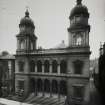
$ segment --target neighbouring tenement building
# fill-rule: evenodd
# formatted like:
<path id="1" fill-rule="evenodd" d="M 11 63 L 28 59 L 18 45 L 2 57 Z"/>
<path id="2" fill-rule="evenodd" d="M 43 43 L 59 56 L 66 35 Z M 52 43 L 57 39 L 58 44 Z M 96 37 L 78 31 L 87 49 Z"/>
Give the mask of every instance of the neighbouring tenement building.
<path id="1" fill-rule="evenodd" d="M 41 49 L 37 49 L 37 37 L 34 33 L 35 27 L 32 19 L 30 18 L 28 10 L 25 13 L 25 17 L 21 19 L 19 26 L 20 31 L 19 32 L 16 37 L 17 37 L 17 48 L 15 58 L 16 56 L 15 71 L 15 85 L 16 91 L 20 90 L 20 89 L 24 90 L 24 96 L 27 96 L 32 93 L 35 93 L 36 96 L 40 95 L 43 96 L 55 97 L 55 96 L 59 98 L 62 96 L 67 96 L 67 104 L 71 103 L 77 105 L 79 105 L 89 100 L 89 61 L 90 53 L 89 38 L 90 26 L 88 23 L 89 15 L 88 10 L 86 6 L 82 5 L 81 0 L 77 0 L 77 2 L 76 6 L 72 9 L 69 17 L 70 21 L 70 27 L 67 29 L 68 31 L 69 46 L 63 48 Z"/>
<path id="2" fill-rule="evenodd" d="M 9 95 L 9 94 L 13 94 L 15 91 L 15 56 L 12 55 L 8 53 L 8 54 L 4 52 L 3 51 L 1 55 L 0 53 L 0 95 L 1 97 L 5 97 Z"/>

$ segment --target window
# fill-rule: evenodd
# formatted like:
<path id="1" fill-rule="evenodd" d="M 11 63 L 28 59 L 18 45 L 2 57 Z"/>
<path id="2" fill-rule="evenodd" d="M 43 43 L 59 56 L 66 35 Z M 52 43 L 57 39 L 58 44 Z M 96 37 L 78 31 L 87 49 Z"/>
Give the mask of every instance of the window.
<path id="1" fill-rule="evenodd" d="M 46 79 L 45 78 L 44 85 L 44 91 L 46 92 L 50 92 L 50 81 Z"/>
<path id="2" fill-rule="evenodd" d="M 24 81 L 23 80 L 19 80 L 18 82 L 18 86 L 19 90 L 22 89 L 24 90 Z"/>
<path id="3" fill-rule="evenodd" d="M 47 73 L 49 72 L 49 61 L 47 59 L 44 63 L 44 72 Z"/>
<path id="4" fill-rule="evenodd" d="M 20 49 L 24 49 L 25 47 L 25 40 L 21 40 L 20 43 Z"/>
<path id="5" fill-rule="evenodd" d="M 42 72 L 42 63 L 39 59 L 39 61 L 37 61 L 37 72 Z"/>
<path id="6" fill-rule="evenodd" d="M 55 59 L 52 63 L 52 71 L 53 73 L 57 73 L 57 67 L 58 65 L 56 60 Z"/>
<path id="7" fill-rule="evenodd" d="M 42 81 L 43 80 L 39 79 L 37 81 L 37 86 L 38 92 L 41 92 L 42 90 Z"/>
<path id="8" fill-rule="evenodd" d="M 74 92 L 73 96 L 77 98 L 83 98 L 84 88 L 83 86 L 73 86 L 73 92 Z"/>
<path id="9" fill-rule="evenodd" d="M 66 81 L 62 80 L 60 82 L 60 94 L 65 95 L 67 94 L 67 85 Z"/>
<path id="10" fill-rule="evenodd" d="M 53 93 L 57 93 L 58 91 L 58 84 L 56 80 L 53 80 L 52 83 L 52 91 Z"/>
<path id="11" fill-rule="evenodd" d="M 76 45 L 78 45 L 78 46 L 82 44 L 82 40 L 81 36 L 78 36 L 76 40 Z"/>
<path id="12" fill-rule="evenodd" d="M 74 74 L 82 74 L 83 64 L 83 62 L 79 60 L 77 60 L 73 62 L 74 68 Z"/>
<path id="13" fill-rule="evenodd" d="M 30 64 L 30 72 L 34 72 L 35 70 L 35 65 L 34 61 L 31 61 Z"/>
<path id="14" fill-rule="evenodd" d="M 19 62 L 19 72 L 23 72 L 24 70 L 24 62 L 20 61 Z"/>
<path id="15" fill-rule="evenodd" d="M 60 64 L 60 73 L 66 73 L 67 71 L 67 62 L 63 60 L 62 60 Z"/>
<path id="16" fill-rule="evenodd" d="M 76 23 L 79 23 L 81 19 L 81 17 L 80 16 L 76 16 L 75 19 Z"/>

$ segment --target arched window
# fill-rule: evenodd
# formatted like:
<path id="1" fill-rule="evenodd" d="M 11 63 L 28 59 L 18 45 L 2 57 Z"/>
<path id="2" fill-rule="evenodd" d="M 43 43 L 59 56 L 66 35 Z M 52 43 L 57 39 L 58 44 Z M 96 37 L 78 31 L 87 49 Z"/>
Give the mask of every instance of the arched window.
<path id="1" fill-rule="evenodd" d="M 46 92 L 50 92 L 50 81 L 46 79 L 45 78 L 44 85 L 44 91 Z"/>
<path id="2" fill-rule="evenodd" d="M 47 73 L 49 72 L 49 61 L 47 59 L 44 63 L 44 72 Z"/>
<path id="3" fill-rule="evenodd" d="M 25 47 L 25 40 L 20 40 L 20 49 L 24 49 Z"/>
<path id="4" fill-rule="evenodd" d="M 42 81 L 43 80 L 39 79 L 37 81 L 37 88 L 38 92 L 42 92 L 42 89 L 43 85 L 42 87 L 43 83 L 42 85 Z"/>
<path id="5" fill-rule="evenodd" d="M 74 66 L 74 74 L 82 74 L 83 65 L 83 61 L 77 60 L 73 62 Z"/>
<path id="6" fill-rule="evenodd" d="M 55 59 L 52 63 L 52 71 L 53 73 L 57 73 L 57 67 L 58 65 L 56 60 Z"/>
<path id="7" fill-rule="evenodd" d="M 60 94 L 65 95 L 67 94 L 67 86 L 66 81 L 62 80 L 61 82 L 60 80 Z"/>
<path id="8" fill-rule="evenodd" d="M 60 64 L 60 73 L 66 73 L 67 71 L 67 62 L 63 60 L 62 60 Z"/>
<path id="9" fill-rule="evenodd" d="M 42 72 L 42 63 L 39 59 L 39 61 L 37 61 L 37 72 Z"/>
<path id="10" fill-rule="evenodd" d="M 31 92 L 35 92 L 35 84 L 36 86 L 34 78 L 31 78 L 30 81 L 30 90 Z"/>
<path id="11" fill-rule="evenodd" d="M 35 70 L 35 63 L 32 59 L 32 61 L 30 61 L 30 72 L 34 72 Z"/>
<path id="12" fill-rule="evenodd" d="M 18 65 L 19 67 L 19 72 L 23 72 L 24 70 L 24 62 L 23 61 L 19 61 Z"/>
<path id="13" fill-rule="evenodd" d="M 56 80 L 53 80 L 52 83 L 52 92 L 54 93 L 58 93 L 58 84 Z"/>

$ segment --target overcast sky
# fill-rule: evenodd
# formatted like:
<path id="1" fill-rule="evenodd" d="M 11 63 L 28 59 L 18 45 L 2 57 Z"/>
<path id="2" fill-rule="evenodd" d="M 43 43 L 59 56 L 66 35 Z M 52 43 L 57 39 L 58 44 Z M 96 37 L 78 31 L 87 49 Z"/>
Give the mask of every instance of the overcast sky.
<path id="1" fill-rule="evenodd" d="M 68 35 L 67 28 L 68 28 L 70 24 L 69 17 L 71 9 L 76 5 L 76 0 L 0 0 L 0 52 L 4 50 L 6 50 L 10 52 L 11 53 L 15 54 L 16 50 L 16 34 L 20 33 L 19 32 L 19 28 L 18 26 L 21 18 L 25 16 L 25 12 L 27 5 L 29 8 L 30 16 L 33 20 L 35 24 L 35 33 L 38 38 L 38 46 L 42 46 L 44 48 L 51 48 L 59 44 L 63 40 L 66 42 L 64 43 L 68 45 Z M 87 6 L 90 14 L 89 24 L 91 25 L 90 38 L 90 42 L 91 52 L 92 50 L 91 58 L 93 58 L 98 57 L 99 53 L 98 51 L 99 51 L 100 42 L 105 42 L 105 0 L 82 0 L 82 3 Z"/>

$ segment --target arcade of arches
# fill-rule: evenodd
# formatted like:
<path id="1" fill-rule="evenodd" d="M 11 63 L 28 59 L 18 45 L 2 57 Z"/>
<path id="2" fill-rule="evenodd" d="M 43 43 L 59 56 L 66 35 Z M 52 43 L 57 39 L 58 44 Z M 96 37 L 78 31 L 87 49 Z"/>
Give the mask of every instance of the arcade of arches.
<path id="1" fill-rule="evenodd" d="M 67 93 L 67 84 L 65 80 L 58 81 L 56 80 L 43 79 L 39 78 L 37 79 L 31 78 L 30 81 L 30 90 L 31 88 L 30 93 L 36 93 L 34 94 L 38 95 L 38 93 L 42 93 L 43 96 L 45 93 L 49 93 L 51 97 L 52 94 L 58 94 L 58 96 L 63 95 L 65 96 Z"/>
<path id="2" fill-rule="evenodd" d="M 53 73 L 67 73 L 67 62 L 63 60 L 59 63 L 55 60 L 54 60 L 51 62 L 50 62 L 47 60 L 46 60 L 42 63 L 41 59 L 40 61 L 39 59 L 36 63 L 34 60 L 31 60 L 29 64 L 30 68 L 30 72 L 39 72 L 50 73 L 48 72 Z M 19 70 L 20 72 L 25 70 L 23 70 L 24 66 L 24 62 L 20 64 L 20 61 L 19 63 Z"/>

